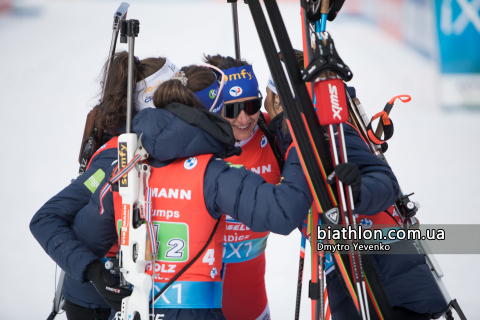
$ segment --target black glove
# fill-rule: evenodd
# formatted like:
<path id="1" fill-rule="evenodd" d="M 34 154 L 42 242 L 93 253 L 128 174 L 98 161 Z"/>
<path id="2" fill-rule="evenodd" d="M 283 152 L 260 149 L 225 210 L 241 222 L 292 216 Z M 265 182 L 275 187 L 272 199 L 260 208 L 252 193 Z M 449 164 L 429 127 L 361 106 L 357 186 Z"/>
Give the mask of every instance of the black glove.
<path id="1" fill-rule="evenodd" d="M 357 166 L 353 163 L 344 163 L 337 165 L 334 169 L 336 177 L 337 175 L 338 180 L 342 182 L 343 184 L 351 186 L 352 190 L 353 198 L 354 203 L 356 201 L 360 192 L 361 186 L 362 184 L 360 171 Z"/>
<path id="2" fill-rule="evenodd" d="M 100 261 L 95 261 L 88 266 L 86 270 L 87 279 L 91 281 L 94 286 L 99 293 L 104 299 L 107 304 L 115 310 L 120 311 L 122 299 L 131 295 L 132 291 L 128 289 L 116 286 L 116 278 L 105 268 L 104 264 Z"/>
<path id="3" fill-rule="evenodd" d="M 345 1 L 346 0 L 330 0 L 329 7 L 329 11 L 327 15 L 327 20 L 332 21 L 335 19 L 338 13 L 342 7 Z M 315 7 L 316 11 L 314 11 L 316 12 L 310 11 L 314 9 L 313 6 L 307 13 L 307 17 L 310 21 L 311 22 L 315 22 L 320 20 L 322 15 L 321 12 L 320 7 Z"/>
<path id="4" fill-rule="evenodd" d="M 330 5 L 329 12 L 327 16 L 328 21 L 333 21 L 336 17 L 343 5 L 345 0 L 332 0 L 334 1 L 330 1 Z"/>

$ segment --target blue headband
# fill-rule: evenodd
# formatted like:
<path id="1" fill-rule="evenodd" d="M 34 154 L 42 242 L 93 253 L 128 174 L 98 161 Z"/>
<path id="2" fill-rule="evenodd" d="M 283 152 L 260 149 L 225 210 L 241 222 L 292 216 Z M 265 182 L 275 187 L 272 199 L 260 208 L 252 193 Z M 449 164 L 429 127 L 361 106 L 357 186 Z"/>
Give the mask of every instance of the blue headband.
<path id="1" fill-rule="evenodd" d="M 219 81 L 217 81 L 218 77 L 216 72 L 214 72 L 216 78 L 213 84 L 206 88 L 200 91 L 194 93 L 199 100 L 203 103 L 207 110 L 210 110 L 215 99 L 218 93 L 219 93 L 220 85 Z M 211 112 L 218 114 L 220 114 L 223 108 L 224 104 L 224 89 L 220 92 L 220 96 Z"/>
<path id="2" fill-rule="evenodd" d="M 247 97 L 257 97 L 259 90 L 258 86 L 258 82 L 256 78 L 251 65 L 246 66 L 238 67 L 231 68 L 223 71 L 226 76 L 226 82 L 224 86 L 225 98 L 226 101 L 234 100 Z"/>

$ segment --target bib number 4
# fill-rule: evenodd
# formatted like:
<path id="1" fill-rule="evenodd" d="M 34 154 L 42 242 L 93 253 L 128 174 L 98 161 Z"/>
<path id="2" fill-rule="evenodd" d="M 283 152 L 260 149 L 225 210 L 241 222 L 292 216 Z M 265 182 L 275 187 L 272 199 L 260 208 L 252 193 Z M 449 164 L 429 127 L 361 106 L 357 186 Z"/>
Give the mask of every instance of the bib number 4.
<path id="1" fill-rule="evenodd" d="M 203 258 L 202 262 L 204 263 L 208 263 L 209 265 L 213 265 L 215 261 L 214 249 L 208 249 Z"/>

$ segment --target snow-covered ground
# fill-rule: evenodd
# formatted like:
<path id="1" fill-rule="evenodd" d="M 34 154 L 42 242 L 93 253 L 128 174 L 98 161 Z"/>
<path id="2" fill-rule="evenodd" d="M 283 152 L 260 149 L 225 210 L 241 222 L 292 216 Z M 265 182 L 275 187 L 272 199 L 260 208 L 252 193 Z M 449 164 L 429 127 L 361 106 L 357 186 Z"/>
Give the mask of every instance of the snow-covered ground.
<path id="1" fill-rule="evenodd" d="M 0 140 L 3 181 L 0 186 L 2 259 L 0 265 L 0 319 L 45 319 L 50 312 L 54 291 L 55 263 L 45 254 L 28 229 L 29 220 L 42 204 L 68 184 L 78 173 L 77 159 L 86 115 L 96 101 L 99 86 L 96 81 L 110 45 L 112 16 L 120 1 L 26 1 L 20 3 L 24 7 L 34 6 L 40 9 L 38 16 L 0 16 Z M 480 132 L 480 113 L 445 113 L 438 107 L 436 85 L 438 80 L 436 64 L 359 18 L 343 16 L 328 26 L 341 55 L 355 73 L 352 83 L 369 116 L 380 110 L 390 98 L 399 94 L 410 94 L 413 100 L 407 104 L 397 103 L 392 114 L 396 129 L 387 157 L 405 192 L 415 191 L 414 199 L 421 202 L 422 207 L 418 215 L 422 223 L 480 223 L 477 206 L 478 192 L 476 188 L 480 179 L 478 167 Z M 136 53 L 141 59 L 150 56 L 167 56 L 178 65 L 201 63 L 202 53 L 234 55 L 230 6 L 224 1 L 130 1 L 129 17 L 139 19 L 141 23 L 140 34 L 136 42 Z M 296 230 L 289 237 L 271 235 L 267 251 L 267 287 L 273 319 L 292 319 L 294 311 L 300 235 Z M 452 296 L 456 297 L 469 319 L 475 319 L 480 311 L 478 301 L 480 281 L 476 271 L 480 263 L 479 255 L 445 255 L 437 257 L 446 275 L 444 281 Z M 268 68 L 248 8 L 239 1 L 242 56 L 253 64 L 263 91 L 268 77 Z M 294 46 L 301 49 L 301 31 L 298 3 L 281 2 L 280 6 Z M 308 319 L 310 305 L 304 285 L 301 319 Z M 304 280 L 308 281 L 310 269 L 307 261 Z M 119 43 L 118 49 L 127 48 Z"/>

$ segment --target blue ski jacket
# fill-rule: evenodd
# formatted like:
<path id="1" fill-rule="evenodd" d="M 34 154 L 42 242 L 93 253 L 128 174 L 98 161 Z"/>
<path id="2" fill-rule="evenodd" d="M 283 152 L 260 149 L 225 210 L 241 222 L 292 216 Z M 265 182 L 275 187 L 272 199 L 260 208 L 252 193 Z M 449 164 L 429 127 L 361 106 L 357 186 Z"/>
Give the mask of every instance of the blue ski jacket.
<path id="1" fill-rule="evenodd" d="M 92 161 L 88 170 L 80 177 L 45 204 L 35 215 L 30 224 L 31 232 L 54 261 L 66 272 L 63 293 L 68 300 L 87 308 L 109 308 L 84 276 L 84 271 L 89 264 L 106 254 L 108 250 L 117 240 L 116 232 L 112 224 L 105 220 L 99 222 L 85 218 L 87 212 L 94 218 L 99 218 L 98 193 L 105 182 L 104 176 L 109 176 L 117 158 L 117 149 L 109 149 L 98 154 Z M 211 161 L 205 176 L 205 197 L 208 210 L 216 217 L 225 212 L 246 223 L 254 230 L 264 231 L 269 230 L 287 235 L 302 221 L 312 200 L 308 187 L 296 154 L 292 152 L 282 186 L 276 188 L 265 183 L 261 177 L 244 169 L 232 168 L 222 161 Z M 234 146 L 234 140 L 230 124 L 221 118 L 209 120 L 210 115 L 198 111 L 189 117 L 193 109 L 177 104 L 176 115 L 168 111 L 159 109 L 148 109 L 135 118 L 135 128 L 142 128 L 144 146 L 156 158 L 151 160 L 152 166 L 163 166 L 180 157 L 188 157 L 200 154 L 212 153 L 221 158 L 242 152 Z M 259 206 L 252 206 L 257 197 Z M 289 193 L 290 201 L 286 200 L 285 193 Z M 278 219 L 271 219 L 273 212 Z M 293 189 L 288 185 L 295 182 Z M 180 117 L 184 117 L 188 122 L 183 121 Z M 261 196 L 269 192 L 270 196 Z M 261 217 L 253 219 L 253 215 Z M 237 201 L 243 204 L 238 206 Z M 94 191 L 98 192 L 92 197 Z M 85 207 L 90 199 L 90 204 Z"/>
<path id="2" fill-rule="evenodd" d="M 403 254 L 372 255 L 372 259 L 379 276 L 388 299 L 392 307 L 402 307 L 420 314 L 425 313 L 431 314 L 435 318 L 440 317 L 446 309 L 447 305 L 425 260 L 424 256 L 419 254 L 412 243 L 407 241 L 399 241 L 391 244 L 392 250 L 400 250 Z M 356 164 L 359 168 L 362 175 L 362 183 L 361 190 L 355 205 L 355 212 L 364 215 L 374 215 L 388 208 L 396 201 L 399 191 L 397 182 L 389 166 L 371 153 L 366 143 L 352 126 L 344 124 L 345 137 L 347 149 L 348 161 Z M 354 305 L 338 279 L 335 272 L 330 272 L 327 282 L 327 286 L 330 306 L 335 319 L 360 319 Z M 281 113 L 270 122 L 269 129 L 277 137 L 280 148 L 285 151 L 292 142 L 291 134 L 284 134 L 283 123 L 283 114 Z M 349 95 L 355 98 L 355 89 L 348 86 Z M 338 129 L 334 125 L 335 136 Z M 338 136 L 336 136 L 337 145 L 338 147 Z"/>
<path id="3" fill-rule="evenodd" d="M 207 209 L 213 219 L 217 219 L 223 214 L 227 214 L 244 223 L 254 231 L 270 231 L 281 234 L 288 234 L 298 226 L 307 215 L 312 198 L 295 149 L 292 150 L 286 162 L 282 177 L 282 183 L 276 186 L 265 182 L 260 176 L 242 167 L 234 167 L 217 159 L 240 153 L 241 148 L 234 147 L 234 140 L 230 124 L 217 115 L 174 103 L 164 109 L 147 109 L 140 111 L 133 121 L 133 129 L 142 139 L 143 146 L 150 155 L 149 163 L 154 167 L 163 167 L 176 159 L 211 153 L 215 155 L 209 163 L 205 172 L 204 185 L 204 197 Z M 106 182 L 103 181 L 90 200 L 89 204 L 80 210 L 75 219 L 72 228 L 77 238 L 87 244 L 98 257 L 103 257 L 118 238 L 114 223 L 113 197 L 111 193 L 107 194 L 103 201 L 105 212 L 99 216 L 100 204 L 98 193 Z M 106 175 L 110 175 L 115 166 L 111 166 Z"/>
<path id="4" fill-rule="evenodd" d="M 95 296 L 102 300 L 93 287 L 84 277 L 84 271 L 89 264 L 103 256 L 117 239 L 112 216 L 108 222 L 108 215 L 99 216 L 98 192 L 106 181 L 101 179 L 99 189 L 88 188 L 85 182 L 100 170 L 108 177 L 113 167 L 109 167 L 117 158 L 116 149 L 101 152 L 91 163 L 89 170 L 48 202 L 35 214 L 30 225 L 31 231 L 47 253 L 54 259 L 67 274 L 64 290 L 65 297 L 75 303 L 88 308 L 109 307 L 103 302 L 91 298 Z M 277 196 L 275 200 L 268 196 L 263 200 L 253 191 L 262 190 L 270 194 L 274 192 L 258 175 L 250 173 L 244 169 L 233 169 L 221 161 L 211 161 L 207 169 L 204 182 L 205 200 L 212 217 L 217 217 L 223 213 L 230 213 L 235 219 L 243 221 L 255 231 L 269 230 L 282 234 L 287 234 L 300 224 L 306 213 L 302 215 L 298 214 L 304 206 L 309 206 L 312 199 L 301 170 L 294 148 L 287 161 L 289 170 L 284 171 L 282 186 L 290 190 L 288 197 Z M 230 155 L 236 151 L 227 145 L 225 136 L 214 131 L 226 132 L 225 126 L 205 125 L 204 114 L 192 113 L 190 108 L 187 110 L 177 105 L 166 110 L 156 109 L 148 109 L 141 112 L 135 119 L 134 129 L 139 133 L 144 132 L 143 145 L 156 158 L 149 162 L 154 166 L 163 166 L 180 157 L 187 157 L 205 153 L 212 153 L 222 158 Z M 362 174 L 362 188 L 356 203 L 357 212 L 364 214 L 374 214 L 389 207 L 394 201 L 398 192 L 398 186 L 395 177 L 388 166 L 379 161 L 364 147 L 365 143 L 354 130 L 346 129 L 346 143 L 350 161 L 358 165 Z M 110 193 L 104 201 L 107 211 L 113 212 Z M 281 215 L 272 220 L 270 215 L 281 207 Z M 299 183 L 302 187 L 291 187 Z M 88 206 L 83 208 L 90 201 Z"/>
<path id="5" fill-rule="evenodd" d="M 79 262 L 87 265 L 98 260 L 98 256 L 93 253 L 84 242 L 77 239 L 71 227 L 78 212 L 87 204 L 96 188 L 102 180 L 105 173 L 117 158 L 117 149 L 110 149 L 102 152 L 92 159 L 88 170 L 76 179 L 68 186 L 44 204 L 33 217 L 30 223 L 30 229 L 33 235 L 45 251 L 66 273 L 62 293 L 66 299 L 82 307 L 91 309 L 106 308 L 111 308 L 98 293 L 92 284 L 83 280 L 79 282 L 76 272 Z"/>

